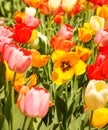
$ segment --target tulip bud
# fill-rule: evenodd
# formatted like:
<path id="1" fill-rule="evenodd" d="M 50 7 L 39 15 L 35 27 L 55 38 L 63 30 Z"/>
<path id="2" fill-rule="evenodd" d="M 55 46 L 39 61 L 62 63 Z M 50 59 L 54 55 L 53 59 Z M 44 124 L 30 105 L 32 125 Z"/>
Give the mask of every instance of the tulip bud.
<path id="1" fill-rule="evenodd" d="M 100 80 L 92 80 L 88 83 L 85 93 L 85 102 L 90 110 L 94 110 L 105 106 L 108 100 L 108 86 L 104 81 Z"/>

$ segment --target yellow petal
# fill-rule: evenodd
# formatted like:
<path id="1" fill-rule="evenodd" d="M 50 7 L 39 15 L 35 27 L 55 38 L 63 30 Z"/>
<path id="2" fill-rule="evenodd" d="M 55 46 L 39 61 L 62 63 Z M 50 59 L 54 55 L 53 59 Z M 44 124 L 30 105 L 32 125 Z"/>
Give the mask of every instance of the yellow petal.
<path id="1" fill-rule="evenodd" d="M 100 128 L 104 127 L 108 122 L 108 108 L 100 108 L 96 110 L 95 110 L 93 114 L 92 122 L 92 126 Z"/>
<path id="2" fill-rule="evenodd" d="M 67 52 L 60 50 L 55 50 L 52 54 L 52 60 L 54 64 L 58 59 L 60 59 L 62 56 L 63 55 Z"/>
<path id="3" fill-rule="evenodd" d="M 5 61 L 4 64 L 5 62 L 6 71 L 5 76 L 6 74 L 6 79 L 10 81 L 12 81 L 13 79 L 14 74 L 15 72 L 9 69 L 8 65 Z M 16 77 L 15 81 L 16 80 L 23 76 L 23 73 L 19 74 L 21 73 L 16 73 Z"/>
<path id="4" fill-rule="evenodd" d="M 75 75 L 79 75 L 83 74 L 86 70 L 87 65 L 81 60 L 79 60 L 79 62 L 75 65 L 74 69 L 75 71 Z"/>

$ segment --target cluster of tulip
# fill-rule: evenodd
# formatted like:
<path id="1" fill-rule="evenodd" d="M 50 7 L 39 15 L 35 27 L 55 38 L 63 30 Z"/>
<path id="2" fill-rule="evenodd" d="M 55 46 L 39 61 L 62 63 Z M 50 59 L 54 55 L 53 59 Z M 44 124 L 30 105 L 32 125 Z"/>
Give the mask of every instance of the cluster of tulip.
<path id="1" fill-rule="evenodd" d="M 0 121 L 3 122 L 0 126 L 0 130 L 24 130 L 29 129 L 40 130 L 44 129 L 51 130 L 57 129 L 58 130 L 73 130 L 71 129 L 79 130 L 79 129 L 83 130 L 95 128 L 102 128 L 102 130 L 107 129 L 108 119 L 108 110 L 107 106 L 108 100 L 108 86 L 107 82 L 108 78 L 108 66 L 107 68 L 108 55 L 108 0 L 33 0 L 22 0 L 26 6 L 25 11 L 15 11 L 13 15 L 13 25 L 8 26 L 5 21 L 1 20 L 0 23 L 0 70 L 1 74 L 0 83 L 0 94 L 4 96 L 0 96 Z M 21 121 L 17 124 L 15 123 L 15 119 Z M 17 112 L 20 116 L 14 113 Z M 7 111 L 8 104 L 9 106 Z"/>

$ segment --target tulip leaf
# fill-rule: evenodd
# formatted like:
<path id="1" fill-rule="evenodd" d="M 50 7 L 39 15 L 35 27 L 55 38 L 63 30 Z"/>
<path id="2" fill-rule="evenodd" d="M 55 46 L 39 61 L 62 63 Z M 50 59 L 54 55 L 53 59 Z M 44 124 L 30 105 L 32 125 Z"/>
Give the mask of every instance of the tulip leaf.
<path id="1" fill-rule="evenodd" d="M 16 104 L 14 106 L 14 128 L 17 129 L 21 129 L 22 124 L 24 120 L 24 115 L 21 113 Z"/>
<path id="2" fill-rule="evenodd" d="M 5 116 L 0 113 L 0 130 L 9 130 L 8 122 L 7 121 L 5 117 Z"/>
<path id="3" fill-rule="evenodd" d="M 6 117 L 8 122 L 9 122 L 10 118 L 11 108 L 11 93 L 10 90 L 6 100 L 4 108 L 4 113 Z"/>
<path id="4" fill-rule="evenodd" d="M 52 123 L 48 128 L 48 130 L 64 130 L 62 126 L 62 123 L 60 122 L 56 123 Z"/>
<path id="5" fill-rule="evenodd" d="M 60 118 L 60 113 L 64 115 L 66 114 L 66 103 L 61 97 L 56 94 L 55 104 L 57 108 L 57 114 L 58 112 L 57 116 L 58 114 L 58 118 Z"/>
<path id="6" fill-rule="evenodd" d="M 5 86 L 2 86 L 0 90 L 0 99 L 6 98 L 5 97 L 6 95 L 5 90 Z"/>
<path id="7" fill-rule="evenodd" d="M 42 120 L 38 125 L 38 127 L 34 128 L 35 129 L 33 130 L 48 130 L 44 122 Z M 36 122 L 34 125 L 34 127 L 38 124 Z M 38 129 L 36 129 L 36 128 L 37 128 Z"/>

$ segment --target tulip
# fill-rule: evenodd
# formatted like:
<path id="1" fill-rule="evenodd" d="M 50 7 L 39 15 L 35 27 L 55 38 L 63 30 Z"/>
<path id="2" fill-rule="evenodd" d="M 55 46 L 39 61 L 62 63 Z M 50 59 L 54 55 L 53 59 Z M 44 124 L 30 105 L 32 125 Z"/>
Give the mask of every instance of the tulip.
<path id="1" fill-rule="evenodd" d="M 26 7 L 25 10 L 26 15 L 28 15 L 34 17 L 36 13 L 36 9 L 32 7 Z"/>
<path id="2" fill-rule="evenodd" d="M 2 26 L 0 26 L 0 53 L 2 50 L 2 48 L 4 44 L 8 44 L 12 42 L 13 40 L 13 32 L 12 32 L 8 29 Z"/>
<path id="3" fill-rule="evenodd" d="M 73 27 L 72 26 L 68 24 L 63 24 L 65 25 L 62 25 L 58 34 L 59 36 L 63 37 L 67 40 L 70 40 L 72 38 L 73 34 Z"/>
<path id="4" fill-rule="evenodd" d="M 31 52 L 32 57 L 31 66 L 32 66 L 36 68 L 38 68 L 46 65 L 47 64 L 50 57 L 49 55 L 43 55 L 39 53 L 39 52 L 34 49 L 30 50 Z"/>
<path id="5" fill-rule="evenodd" d="M 92 126 L 99 128 L 101 128 L 107 125 L 108 123 L 108 108 L 98 108 L 100 109 L 96 109 L 93 113 L 92 122 L 91 121 Z"/>
<path id="6" fill-rule="evenodd" d="M 69 52 L 71 49 L 75 44 L 75 42 L 68 40 L 67 40 L 63 37 L 59 36 L 55 36 L 55 34 L 51 39 L 50 43 L 51 47 L 55 50 L 63 50 L 67 52 Z"/>
<path id="7" fill-rule="evenodd" d="M 72 11 L 72 10 L 75 6 L 76 5 L 78 0 L 62 0 L 62 7 L 64 11 L 68 12 Z"/>
<path id="8" fill-rule="evenodd" d="M 33 16 L 26 15 L 25 18 L 24 23 L 26 26 L 32 28 L 30 29 L 34 29 L 38 27 L 41 22 L 40 19 L 32 17 Z"/>
<path id="9" fill-rule="evenodd" d="M 43 118 L 47 113 L 49 108 L 50 98 L 50 94 L 46 89 L 42 88 L 32 88 L 29 90 L 27 90 L 28 87 L 23 86 L 23 87 L 20 92 L 19 95 L 17 102 L 17 104 L 21 112 L 25 115 L 33 118 L 38 117 L 39 117 Z"/>
<path id="10" fill-rule="evenodd" d="M 3 46 L 2 55 L 2 60 L 7 62 L 10 69 L 14 71 L 19 73 L 23 73 L 29 66 L 31 62 L 32 58 L 31 53 L 29 51 L 14 45 L 15 44 L 8 44 L 10 45 L 6 44 Z"/>
<path id="11" fill-rule="evenodd" d="M 24 12 L 16 11 L 14 14 L 14 21 L 18 23 L 23 23 L 24 22 L 25 16 L 26 14 Z"/>
<path id="12" fill-rule="evenodd" d="M 39 8 L 40 9 L 40 13 L 46 15 L 50 14 L 50 10 L 48 6 L 48 2 L 42 2 Z"/>
<path id="13" fill-rule="evenodd" d="M 108 86 L 105 81 L 101 80 L 93 80 L 89 81 L 89 82 L 86 88 L 85 93 L 85 102 L 87 106 L 90 110 L 95 110 L 99 108 L 103 107 L 107 104 L 108 100 Z"/>
<path id="14" fill-rule="evenodd" d="M 91 40 L 93 35 L 93 28 L 92 30 L 89 23 L 84 23 L 83 27 L 79 28 L 78 29 L 78 36 L 79 40 L 83 42 L 87 42 Z"/>
<path id="15" fill-rule="evenodd" d="M 23 0 L 24 3 L 29 5 L 31 7 L 38 8 L 40 5 L 41 4 L 41 0 Z"/>
<path id="16" fill-rule="evenodd" d="M 90 19 L 90 27 L 96 32 L 100 30 L 100 29 L 104 29 L 104 18 L 97 16 L 92 16 Z"/>
<path id="17" fill-rule="evenodd" d="M 108 45 L 108 32 L 107 32 L 103 30 L 99 30 L 96 35 L 94 39 L 94 42 L 97 44 L 99 44 L 99 46 L 103 47 L 107 45 Z"/>
<path id="18" fill-rule="evenodd" d="M 13 28 L 14 33 L 14 37 L 13 35 L 15 41 L 16 41 L 23 44 L 27 42 L 30 38 L 32 34 L 32 31 L 30 27 L 28 27 L 24 24 L 17 24 L 19 23 L 15 24 Z"/>
<path id="19" fill-rule="evenodd" d="M 61 0 L 55 0 L 57 1 L 52 0 L 50 0 L 48 1 L 48 5 L 50 9 L 50 10 L 54 10 L 58 8 L 60 5 L 61 4 Z"/>
<path id="20" fill-rule="evenodd" d="M 106 0 L 87 0 L 89 1 L 93 3 L 93 4 L 97 4 L 102 6 L 103 5 L 107 3 Z"/>

